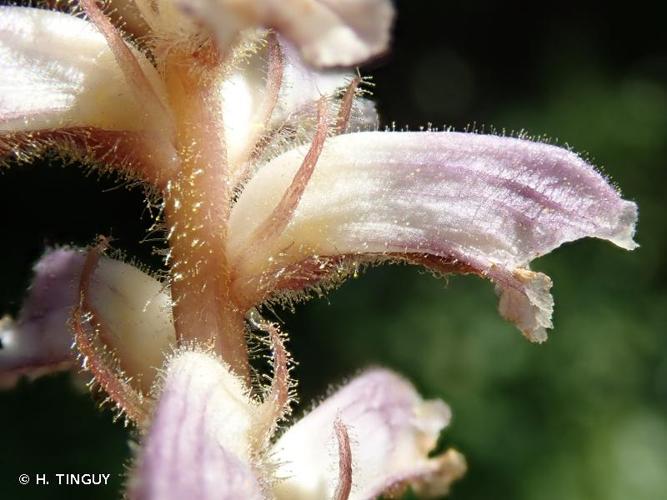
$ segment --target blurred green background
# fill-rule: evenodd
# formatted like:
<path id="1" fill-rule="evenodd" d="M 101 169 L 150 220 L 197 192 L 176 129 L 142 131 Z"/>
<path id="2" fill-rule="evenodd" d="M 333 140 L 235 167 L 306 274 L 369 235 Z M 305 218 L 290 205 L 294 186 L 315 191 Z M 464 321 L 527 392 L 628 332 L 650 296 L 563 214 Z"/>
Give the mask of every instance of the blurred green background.
<path id="1" fill-rule="evenodd" d="M 374 269 L 328 296 L 280 314 L 291 337 L 290 347 L 299 364 L 295 371 L 304 407 L 333 384 L 369 365 L 386 365 L 408 376 L 426 396 L 443 398 L 453 407 L 454 421 L 443 437 L 443 444 L 461 449 L 469 461 L 469 472 L 450 494 L 453 499 L 653 500 L 667 496 L 667 235 L 665 219 L 667 204 L 667 36 L 660 2 L 637 1 L 616 7 L 590 1 L 552 5 L 507 1 L 399 1 L 393 51 L 365 71 L 375 77 L 375 94 L 384 124 L 415 129 L 428 124 L 530 132 L 573 147 L 606 171 L 640 207 L 639 249 L 630 254 L 600 241 L 583 241 L 565 246 L 534 265 L 554 278 L 555 328 L 547 344 L 534 346 L 498 317 L 492 285 L 472 277 L 454 277 L 445 282 L 407 266 Z M 49 243 L 88 243 L 98 233 L 113 234 L 117 246 L 158 266 L 149 244 L 138 244 L 150 222 L 140 190 L 114 189 L 114 179 L 86 177 L 77 168 L 37 165 L 4 171 L 0 177 L 0 219 L 2 224 L 0 310 L 16 312 L 29 278 L 31 264 Z M 73 387 L 67 374 L 23 383 L 13 391 L 0 393 L 0 498 L 116 498 L 121 485 L 120 475 L 109 488 L 18 488 L 19 473 L 108 472 L 121 475 L 129 457 L 129 433 L 106 412 L 98 412 L 90 395 Z"/>

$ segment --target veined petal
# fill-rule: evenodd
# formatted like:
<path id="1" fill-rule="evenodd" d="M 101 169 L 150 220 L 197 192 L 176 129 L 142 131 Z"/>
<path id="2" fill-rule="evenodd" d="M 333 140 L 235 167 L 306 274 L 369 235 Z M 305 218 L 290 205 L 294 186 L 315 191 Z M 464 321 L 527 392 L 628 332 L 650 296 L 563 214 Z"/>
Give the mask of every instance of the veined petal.
<path id="1" fill-rule="evenodd" d="M 550 280 L 546 276 L 525 270 L 529 262 L 566 242 L 589 236 L 606 239 L 628 250 L 636 247 L 632 237 L 637 214 L 636 204 L 621 199 L 618 193 L 597 171 L 575 154 L 554 146 L 517 139 L 448 132 L 400 133 L 365 132 L 340 136 L 328 140 L 308 185 L 289 224 L 281 234 L 262 245 L 252 246 L 256 228 L 268 218 L 298 169 L 306 149 L 291 150 L 264 166 L 247 185 L 233 210 L 230 221 L 229 259 L 235 264 L 237 296 L 262 300 L 257 293 L 304 287 L 325 275 L 311 270 L 328 259 L 405 258 L 445 271 L 473 272 L 491 278 L 501 289 L 501 312 L 533 340 L 545 340 L 551 314 Z M 309 274 L 304 276 L 303 262 L 309 263 Z"/>
<path id="2" fill-rule="evenodd" d="M 137 102 L 103 36 L 91 23 L 64 13 L 23 7 L 0 7 L 0 113 L 0 132 L 15 132 L 80 127 L 90 127 L 108 130 L 140 131 L 144 129 L 149 118 L 141 103 Z M 162 98 L 164 94 L 157 72 L 144 56 L 135 51 L 136 57 L 155 90 Z"/>
<path id="3" fill-rule="evenodd" d="M 161 283 L 133 266 L 110 258 L 101 258 L 91 280 L 88 301 L 95 308 L 99 321 L 103 323 L 105 336 L 99 340 L 117 356 L 120 365 L 127 375 L 131 376 L 136 387 L 148 393 L 157 371 L 162 366 L 165 354 L 175 342 L 175 331 L 172 323 L 169 294 Z M 3 348 L 0 352 L 0 375 L 8 381 L 22 374 L 40 374 L 54 369 L 71 367 L 74 357 L 71 349 L 73 338 L 69 325 L 72 310 L 79 303 L 80 293 L 79 282 L 85 259 L 85 253 L 77 250 L 60 249 L 48 252 L 35 266 L 35 274 L 28 296 L 16 321 L 5 319 L 1 338 Z"/>
<path id="4" fill-rule="evenodd" d="M 441 430 L 449 424 L 450 409 L 440 400 L 424 401 L 406 380 L 387 370 L 377 369 L 368 371 L 344 386 L 289 429 L 273 447 L 274 458 L 278 463 L 277 478 L 285 478 L 274 487 L 278 499 L 303 500 L 333 498 L 338 481 L 335 425 L 338 420 L 344 425 L 349 436 L 352 465 L 352 488 L 349 498 L 363 500 L 376 497 L 382 493 L 412 483 L 426 491 L 426 483 L 430 484 L 429 494 L 444 494 L 450 483 L 465 471 L 465 463 L 461 456 L 452 451 L 442 457 L 427 458 L 434 447 Z"/>
<path id="5" fill-rule="evenodd" d="M 130 487 L 130 498 L 134 500 L 232 500 L 243 499 L 252 500 L 264 498 L 260 484 L 251 464 L 255 404 L 248 396 L 241 382 L 214 356 L 200 352 L 187 351 L 175 355 L 166 368 L 158 402 Z"/>

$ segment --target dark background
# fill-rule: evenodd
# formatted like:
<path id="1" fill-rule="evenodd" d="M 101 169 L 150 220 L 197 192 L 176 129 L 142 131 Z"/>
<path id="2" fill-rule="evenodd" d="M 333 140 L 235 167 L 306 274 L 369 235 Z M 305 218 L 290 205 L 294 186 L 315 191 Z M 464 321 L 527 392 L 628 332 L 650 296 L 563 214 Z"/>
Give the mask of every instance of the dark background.
<path id="1" fill-rule="evenodd" d="M 614 8 L 603 2 L 427 1 L 400 1 L 392 53 L 365 70 L 375 77 L 375 94 L 384 124 L 414 129 L 429 124 L 545 135 L 557 143 L 571 146 L 605 170 L 640 207 L 639 249 L 630 254 L 600 241 L 583 241 L 565 246 L 534 265 L 554 278 L 555 328 L 546 345 L 531 345 L 497 315 L 493 287 L 479 279 L 460 277 L 440 282 L 412 267 L 376 268 L 323 299 L 281 314 L 298 367 L 295 372 L 304 406 L 323 393 L 328 386 L 368 365 L 381 364 L 405 373 L 428 397 L 442 397 L 452 406 L 455 421 L 443 437 L 443 445 L 457 447 L 469 458 L 469 474 L 453 488 L 452 499 L 654 500 L 667 497 L 667 236 L 665 213 L 667 138 L 667 38 L 661 2 L 634 1 Z M 115 180 L 82 175 L 80 168 L 36 165 L 5 170 L 0 176 L 0 206 L 2 279 L 0 283 L 0 311 L 16 312 L 29 279 L 31 264 L 50 243 L 89 243 L 98 233 L 113 234 L 119 247 L 157 266 L 149 244 L 138 244 L 150 222 L 140 190 L 114 189 Z M 99 412 L 89 394 L 74 388 L 67 374 L 22 383 L 12 392 L 0 393 L 0 498 L 117 498 L 121 479 L 107 489 L 17 487 L 19 473 L 90 472 L 122 473 L 129 456 L 129 433 L 106 412 Z"/>

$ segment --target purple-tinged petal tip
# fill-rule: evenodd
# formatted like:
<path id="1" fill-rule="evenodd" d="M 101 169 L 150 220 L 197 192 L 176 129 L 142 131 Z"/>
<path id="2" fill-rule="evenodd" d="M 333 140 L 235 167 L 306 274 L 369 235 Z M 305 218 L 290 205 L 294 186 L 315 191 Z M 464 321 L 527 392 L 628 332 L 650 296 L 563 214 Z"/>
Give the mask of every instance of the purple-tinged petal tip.
<path id="1" fill-rule="evenodd" d="M 255 404 L 249 398 L 242 383 L 214 356 L 201 352 L 185 351 L 175 355 L 166 368 L 156 408 L 130 484 L 129 498 L 133 500 L 258 500 L 264 498 L 262 487 L 252 466 L 254 438 L 254 416 Z"/>
<path id="2" fill-rule="evenodd" d="M 83 253 L 63 249 L 49 252 L 35 265 L 33 282 L 19 315 L 15 321 L 7 317 L 3 318 L 1 324 L 0 339 L 2 346 L 0 353 L 0 384 L 6 386 L 12 385 L 20 375 L 37 376 L 54 371 L 68 369 L 73 365 L 74 361 L 71 350 L 72 336 L 67 323 L 76 299 L 76 290 L 84 259 Z"/>
<path id="3" fill-rule="evenodd" d="M 457 271 L 480 274 L 498 284 L 501 295 L 501 313 L 516 324 L 531 340 L 544 340 L 551 316 L 550 280 L 546 276 L 528 271 L 529 262 L 567 242 L 586 237 L 605 239 L 623 248 L 633 250 L 637 205 L 621 198 L 617 190 L 590 165 L 572 152 L 550 145 L 512 138 L 449 132 L 361 132 L 328 139 L 308 185 L 290 221 L 280 236 L 262 245 L 250 245 L 255 227 L 273 210 L 294 177 L 305 152 L 304 147 L 288 151 L 263 167 L 246 186 L 231 214 L 228 254 L 236 266 L 235 287 L 238 295 L 257 302 L 283 290 L 298 290 L 339 276 L 313 271 L 313 260 L 339 262 L 338 275 L 346 262 L 399 259 L 426 265 L 445 272 Z"/>
<path id="4" fill-rule="evenodd" d="M 277 476 L 284 478 L 275 488 L 278 499 L 302 500 L 333 498 L 341 483 L 340 462 L 341 449 L 345 465 L 347 451 L 345 445 L 349 445 L 352 465 L 349 499 L 361 500 L 375 497 L 386 491 L 400 489 L 408 484 L 428 486 L 440 494 L 446 491 L 451 481 L 459 477 L 466 468 L 461 457 L 457 462 L 442 457 L 429 458 L 429 453 L 434 447 L 440 432 L 450 421 L 450 410 L 441 400 L 424 401 L 406 380 L 387 370 L 375 369 L 367 372 L 348 383 L 290 428 L 274 445 L 273 458 L 278 464 Z M 344 424 L 345 434 L 349 434 L 348 442 L 341 438 L 340 423 Z"/>
<path id="5" fill-rule="evenodd" d="M 11 386 L 20 375 L 36 376 L 60 369 L 68 369 L 74 365 L 73 337 L 69 323 L 73 310 L 80 300 L 80 279 L 86 255 L 84 251 L 64 248 L 49 251 L 35 264 L 33 281 L 17 319 L 3 318 L 0 324 L 0 385 Z M 164 354 L 175 341 L 175 336 L 170 307 L 171 302 L 168 292 L 160 282 L 135 267 L 117 260 L 102 257 L 92 277 L 87 299 L 96 311 L 107 335 L 99 340 L 113 351 L 124 371 L 132 377 L 137 387 L 147 393 L 150 389 L 158 367 L 162 365 Z"/>

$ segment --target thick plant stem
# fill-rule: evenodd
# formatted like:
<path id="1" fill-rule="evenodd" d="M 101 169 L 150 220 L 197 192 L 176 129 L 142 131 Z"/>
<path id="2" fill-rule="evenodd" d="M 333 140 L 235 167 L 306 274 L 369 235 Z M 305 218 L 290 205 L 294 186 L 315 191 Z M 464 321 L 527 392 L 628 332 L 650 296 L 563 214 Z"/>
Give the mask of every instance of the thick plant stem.
<path id="1" fill-rule="evenodd" d="M 221 130 L 222 124 L 217 121 L 219 101 L 209 93 L 208 80 L 173 58 L 166 67 L 166 81 L 172 108 L 176 110 L 177 136 L 177 147 L 180 165 L 178 174 L 168 183 L 165 194 L 165 220 L 169 229 L 170 264 L 176 333 L 180 343 L 194 340 L 211 344 L 233 370 L 243 377 L 248 377 L 249 371 L 245 333 L 244 312 L 235 306 L 231 297 L 230 270 L 225 254 L 226 228 L 231 203 L 232 189 L 228 181 L 227 157 Z"/>

